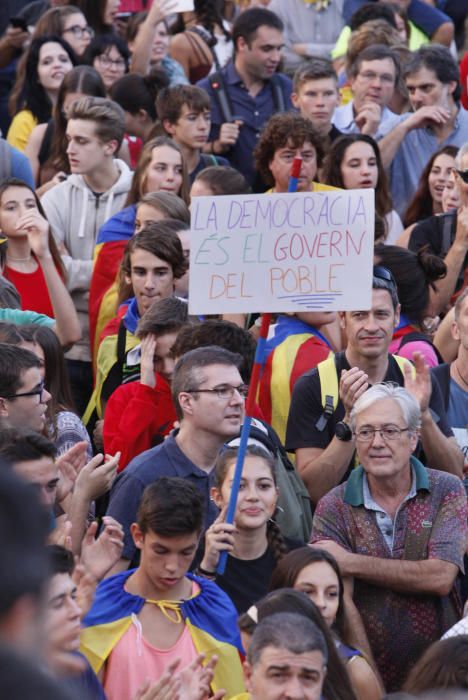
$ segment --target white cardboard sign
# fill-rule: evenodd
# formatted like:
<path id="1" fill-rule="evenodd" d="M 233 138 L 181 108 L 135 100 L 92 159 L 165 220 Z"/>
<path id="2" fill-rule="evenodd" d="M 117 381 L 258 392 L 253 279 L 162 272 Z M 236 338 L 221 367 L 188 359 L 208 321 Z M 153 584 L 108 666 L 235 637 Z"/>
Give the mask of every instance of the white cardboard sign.
<path id="1" fill-rule="evenodd" d="M 368 309 L 371 305 L 374 234 L 374 189 L 301 193 L 200 197 L 193 198 L 191 208 L 191 239 L 189 308 L 191 314 L 214 314 L 244 312 L 284 312 Z"/>

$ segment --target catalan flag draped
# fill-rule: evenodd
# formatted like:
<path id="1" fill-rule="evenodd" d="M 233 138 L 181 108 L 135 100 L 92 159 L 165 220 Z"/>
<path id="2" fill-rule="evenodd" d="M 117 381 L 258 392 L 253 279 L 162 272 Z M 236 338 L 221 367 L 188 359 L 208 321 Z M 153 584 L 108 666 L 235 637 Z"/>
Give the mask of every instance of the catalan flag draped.
<path id="1" fill-rule="evenodd" d="M 302 374 L 313 368 L 321 361 L 327 358 L 332 350 L 330 343 L 317 329 L 293 316 L 280 315 L 274 329 L 274 335 L 267 340 L 266 346 L 267 358 L 261 379 L 258 395 L 258 403 L 265 419 L 275 430 L 284 445 L 286 434 L 287 421 L 293 388 L 296 381 Z"/>
<path id="2" fill-rule="evenodd" d="M 134 233 L 136 214 L 136 206 L 132 205 L 123 209 L 105 223 L 99 231 L 94 252 L 94 264 L 89 297 L 90 342 L 93 359 L 97 357 L 100 335 L 107 322 L 115 316 L 117 308 L 117 276 L 127 242 Z"/>
<path id="3" fill-rule="evenodd" d="M 188 627 L 195 647 L 198 653 L 204 653 L 208 661 L 215 654 L 218 658 L 212 684 L 212 690 L 226 689 L 226 699 L 244 691 L 243 676 L 241 662 L 243 651 L 237 624 L 237 614 L 233 605 L 227 595 L 214 583 L 187 573 L 187 578 L 197 583 L 200 589 L 199 593 L 190 599 L 180 601 L 180 611 L 184 622 Z M 81 637 L 81 650 L 96 673 L 100 671 L 117 643 L 129 627 L 132 620 L 132 614 L 138 615 L 146 601 L 141 597 L 130 594 L 125 589 L 125 583 L 134 570 L 120 573 L 105 580 L 99 584 L 93 606 L 83 622 L 84 628 Z"/>

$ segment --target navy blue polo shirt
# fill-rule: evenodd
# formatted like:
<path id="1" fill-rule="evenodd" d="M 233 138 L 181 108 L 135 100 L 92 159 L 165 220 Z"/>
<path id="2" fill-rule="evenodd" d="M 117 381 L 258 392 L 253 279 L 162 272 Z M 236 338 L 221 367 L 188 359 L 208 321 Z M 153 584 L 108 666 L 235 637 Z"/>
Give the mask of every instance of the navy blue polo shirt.
<path id="1" fill-rule="evenodd" d="M 238 139 L 234 147 L 225 154 L 232 165 L 244 175 L 252 186 L 254 183 L 256 173 L 253 160 L 253 151 L 255 147 L 261 130 L 266 122 L 276 112 L 271 84 L 267 80 L 261 90 L 254 98 L 250 95 L 232 61 L 221 72 L 223 76 L 226 90 L 229 96 L 233 117 L 241 119 L 243 122 Z M 217 99 L 211 87 L 209 78 L 205 78 L 196 84 L 209 93 L 211 101 L 211 124 L 210 141 L 218 138 L 221 126 L 224 121 L 219 108 Z M 284 101 L 287 109 L 292 109 L 291 97 L 292 87 L 292 82 L 286 75 L 278 74 L 284 97 Z"/>
<path id="2" fill-rule="evenodd" d="M 138 509 L 143 492 L 146 487 L 161 477 L 177 477 L 185 479 L 194 485 L 204 498 L 205 506 L 205 529 L 209 527 L 216 518 L 219 512 L 214 502 L 210 500 L 210 490 L 214 483 L 214 470 L 209 474 L 198 467 L 186 457 L 179 447 L 172 434 L 162 444 L 144 452 L 134 459 L 117 478 L 111 490 L 107 515 L 112 516 L 124 527 L 124 546 L 122 557 L 132 560 L 136 551 L 130 531 L 131 524 L 135 522 Z"/>

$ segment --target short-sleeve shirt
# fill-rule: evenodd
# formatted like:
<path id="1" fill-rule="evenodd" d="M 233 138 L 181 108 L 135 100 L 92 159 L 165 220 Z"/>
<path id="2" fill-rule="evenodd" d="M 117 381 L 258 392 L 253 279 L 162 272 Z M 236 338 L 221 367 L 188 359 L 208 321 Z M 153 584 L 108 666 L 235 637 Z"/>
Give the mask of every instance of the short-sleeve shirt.
<path id="1" fill-rule="evenodd" d="M 429 159 L 435 152 L 448 145 L 460 147 L 468 140 L 468 112 L 462 108 L 460 108 L 455 121 L 454 129 L 443 142 L 439 142 L 433 130 L 429 127 L 413 129 L 404 137 L 391 163 L 390 176 L 391 191 L 394 207 L 402 217 L 409 202 L 415 193 L 422 173 Z M 383 137 L 393 128 L 392 124 L 388 130 L 384 124 Z M 400 115 L 400 121 L 408 118 L 409 114 Z"/>
<path id="2" fill-rule="evenodd" d="M 263 87 L 254 98 L 250 95 L 232 61 L 221 71 L 234 117 L 242 120 L 239 136 L 234 148 L 225 154 L 229 160 L 231 165 L 241 172 L 252 185 L 256 177 L 253 159 L 253 152 L 262 128 L 275 111 L 275 105 L 273 91 L 270 82 L 266 81 Z M 210 140 L 217 139 L 224 120 L 210 82 L 209 78 L 205 78 L 196 84 L 208 92 L 211 102 L 211 125 Z M 291 109 L 292 82 L 288 77 L 281 74 L 277 74 L 283 94 L 286 109 Z"/>
<path id="3" fill-rule="evenodd" d="M 210 490 L 214 483 L 214 471 L 208 473 L 195 465 L 192 461 L 187 458 L 178 445 L 174 435 L 170 435 L 162 444 L 137 456 L 117 478 L 111 490 L 107 514 L 115 518 L 122 526 L 124 530 L 124 548 L 121 557 L 132 560 L 136 551 L 130 532 L 130 526 L 135 521 L 142 495 L 146 487 L 161 477 L 174 477 L 183 478 L 195 486 L 205 500 L 205 529 L 215 520 L 219 512 L 213 501 L 210 500 Z"/>
<path id="4" fill-rule="evenodd" d="M 416 253 L 425 246 L 428 246 L 428 251 L 444 259 L 455 238 L 457 222 L 457 210 L 440 215 L 431 216 L 417 224 L 412 231 L 408 244 L 408 248 Z M 464 271 L 468 266 L 468 253 L 465 257 L 457 282 L 457 290 L 463 285 Z"/>
<path id="5" fill-rule="evenodd" d="M 294 387 L 288 421 L 286 436 L 286 449 L 290 452 L 303 448 L 315 448 L 326 449 L 335 435 L 336 424 L 344 418 L 345 410 L 340 398 L 333 414 L 329 419 L 323 432 L 317 429 L 316 424 L 323 413 L 321 398 L 320 380 L 318 371 L 315 367 L 298 379 Z M 453 436 L 447 421 L 445 411 L 439 386 L 434 376 L 432 382 L 432 393 L 429 405 L 434 419 L 444 436 Z M 404 386 L 404 377 L 393 355 L 388 355 L 389 363 L 383 382 L 393 382 L 400 386 Z M 338 377 L 340 377 L 342 370 L 349 370 L 350 366 L 346 358 L 345 352 L 335 353 L 335 361 Z M 344 477 L 343 481 L 348 478 L 350 471 L 354 464 L 354 456 Z"/>
<path id="6" fill-rule="evenodd" d="M 354 554 L 386 559 L 420 561 L 428 559 L 438 559 L 454 564 L 463 572 L 463 557 L 467 536 L 467 502 L 462 482 L 456 476 L 426 468 L 412 456 L 411 465 L 416 475 L 416 494 L 402 503 L 395 516 L 393 546 L 391 550 L 377 522 L 378 513 L 364 506 L 364 468 L 360 466 L 354 470 L 347 482 L 334 488 L 319 501 L 314 517 L 311 543 L 324 539 L 330 539 Z M 449 596 L 426 595 L 398 592 L 384 586 L 374 585 L 356 577 L 354 584 L 354 601 L 361 614 L 376 662 L 388 693 L 399 690 L 409 670 L 427 647 L 453 625 L 460 615 L 461 607 L 456 585 Z"/>

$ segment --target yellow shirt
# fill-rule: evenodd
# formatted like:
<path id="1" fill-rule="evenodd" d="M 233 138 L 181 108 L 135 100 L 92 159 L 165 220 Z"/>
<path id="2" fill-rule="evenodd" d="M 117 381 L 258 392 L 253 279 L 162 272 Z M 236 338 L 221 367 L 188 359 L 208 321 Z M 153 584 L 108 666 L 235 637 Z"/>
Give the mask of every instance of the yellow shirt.
<path id="1" fill-rule="evenodd" d="M 313 181 L 312 184 L 312 188 L 308 191 L 312 192 L 321 191 L 332 191 L 332 190 L 336 191 L 342 188 L 331 186 Z M 264 193 L 267 194 L 275 193 L 273 188 L 271 188 Z"/>
<path id="2" fill-rule="evenodd" d="M 23 152 L 25 149 L 33 129 L 38 123 L 38 121 L 29 110 L 22 110 L 16 114 L 11 123 L 7 136 L 8 143 L 12 146 Z"/>

